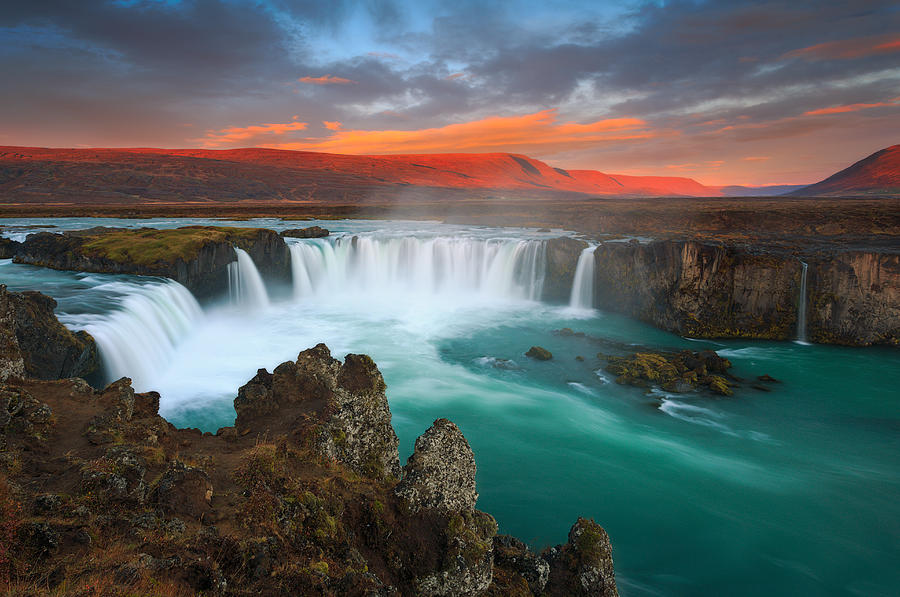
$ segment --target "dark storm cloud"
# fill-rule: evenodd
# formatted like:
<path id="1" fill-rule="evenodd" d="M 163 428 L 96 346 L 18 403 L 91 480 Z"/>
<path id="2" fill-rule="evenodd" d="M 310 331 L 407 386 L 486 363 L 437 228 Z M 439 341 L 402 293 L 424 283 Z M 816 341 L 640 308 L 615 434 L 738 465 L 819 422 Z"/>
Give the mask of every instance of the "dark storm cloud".
<path id="1" fill-rule="evenodd" d="M 888 2 L 790 2 L 772 3 L 716 1 L 707 3 L 669 2 L 663 6 L 645 5 L 632 14 L 636 28 L 621 36 L 599 33 L 591 43 L 551 45 L 536 43 L 510 43 L 499 46 L 487 59 L 474 63 L 470 70 L 525 102 L 552 102 L 571 93 L 578 83 L 588 78 L 601 91 L 632 92 L 646 96 L 643 100 L 629 103 L 628 108 L 645 115 L 717 98 L 772 94 L 774 100 L 779 89 L 804 84 L 819 87 L 826 82 L 897 66 L 897 53 L 868 57 L 860 60 L 807 62 L 783 57 L 790 51 L 823 42 L 900 30 L 897 9 Z"/>
<path id="2" fill-rule="evenodd" d="M 617 117 L 642 119 L 656 131 L 650 156 L 684 153 L 686 138 L 747 141 L 801 135 L 834 128 L 837 116 L 818 115 L 799 122 L 809 111 L 860 104 L 888 106 L 854 109 L 849 120 L 875 131 L 900 91 L 900 11 L 893 3 L 873 0 L 755 2 L 730 0 L 621 3 L 556 0 L 485 3 L 471 0 L 403 2 L 399 1 L 239 0 L 6 1 L 0 4 L 0 74 L 7 83 L 0 90 L 0 143 L 151 145 L 187 145 L 224 129 L 307 121 L 308 129 L 266 126 L 287 138 L 246 138 L 247 143 L 285 142 L 329 133 L 320 121 L 342 122 L 344 129 L 425 129 L 497 116 L 518 116 L 558 107 L 560 121 L 590 122 Z M 353 84 L 310 84 L 303 80 L 349 81 Z"/>

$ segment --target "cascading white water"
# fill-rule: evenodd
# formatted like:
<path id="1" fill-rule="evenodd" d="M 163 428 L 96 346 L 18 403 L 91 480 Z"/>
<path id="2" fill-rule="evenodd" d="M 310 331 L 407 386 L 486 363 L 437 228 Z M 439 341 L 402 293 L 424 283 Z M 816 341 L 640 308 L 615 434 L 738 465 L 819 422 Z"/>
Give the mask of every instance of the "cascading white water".
<path id="1" fill-rule="evenodd" d="M 300 297 L 326 292 L 333 293 L 342 291 L 376 293 L 475 293 L 500 298 L 539 300 L 542 296 L 545 265 L 545 243 L 535 240 L 454 238 L 445 237 L 425 238 L 381 238 L 369 236 L 359 236 L 354 238 L 320 239 L 299 242 L 290 245 L 295 296 Z"/>
<path id="2" fill-rule="evenodd" d="M 203 316 L 201 307 L 185 287 L 173 281 L 130 287 L 120 307 L 107 316 L 83 326 L 96 340 L 107 379 L 114 380 L 124 376 L 131 377 L 135 390 L 146 391 L 152 389 L 155 375 L 168 364 L 178 343 L 186 336 Z"/>
<path id="3" fill-rule="evenodd" d="M 807 324 L 807 280 L 808 264 L 800 261 L 802 269 L 801 273 L 800 294 L 798 307 L 797 334 L 796 342 L 803 344 L 807 344 L 806 332 Z"/>
<path id="4" fill-rule="evenodd" d="M 577 262 L 570 299 L 570 307 L 580 309 L 589 309 L 593 308 L 594 264 L 594 256 L 595 246 L 589 246 L 583 250 Z"/>
<path id="5" fill-rule="evenodd" d="M 270 303 L 267 291 L 261 276 L 248 252 L 238 248 L 234 248 L 238 260 L 228 265 L 229 292 L 233 303 L 254 308 L 266 308 Z"/>

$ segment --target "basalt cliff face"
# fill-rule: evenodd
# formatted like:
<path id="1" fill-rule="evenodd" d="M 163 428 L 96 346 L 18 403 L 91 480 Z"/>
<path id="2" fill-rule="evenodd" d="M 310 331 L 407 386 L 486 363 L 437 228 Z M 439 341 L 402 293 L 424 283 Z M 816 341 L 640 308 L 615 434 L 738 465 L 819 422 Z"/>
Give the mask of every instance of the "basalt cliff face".
<path id="1" fill-rule="evenodd" d="M 134 274 L 168 277 L 181 283 L 202 300 L 225 292 L 228 287 L 228 265 L 236 260 L 234 246 L 247 251 L 264 278 L 270 281 L 290 282 L 290 254 L 282 236 L 268 229 L 211 227 L 194 226 L 168 230 L 141 229 L 97 228 L 73 232 L 59 233 L 40 232 L 31 235 L 12 249 L 14 262 L 60 269 L 104 273 Z"/>
<path id="2" fill-rule="evenodd" d="M 814 342 L 865 346 L 875 344 L 897 345 L 900 341 L 900 255 L 889 252 L 826 252 L 796 255 L 781 251 L 750 250 L 743 248 L 690 241 L 657 241 L 646 243 L 602 242 L 595 251 L 594 304 L 598 308 L 620 313 L 688 337 L 723 338 L 793 339 L 798 336 L 799 308 L 802 300 L 802 259 L 808 262 L 806 305 L 807 309 L 807 338 Z"/>
<path id="3" fill-rule="evenodd" d="M 733 248 L 688 241 L 660 241 L 647 243 L 603 243 L 595 250 L 595 306 L 621 313 L 683 335 L 698 337 L 740 337 L 774 339 L 787 339 L 795 334 L 800 285 L 801 265 L 796 259 L 742 252 Z"/>
<path id="4" fill-rule="evenodd" d="M 584 241 L 567 237 L 559 237 L 546 242 L 546 270 L 543 289 L 543 300 L 554 302 L 565 302 L 569 300 L 578 259 L 582 251 L 588 247 L 588 243 Z"/>
<path id="5" fill-rule="evenodd" d="M 580 518 L 570 531 L 568 542 L 537 555 L 513 537 L 498 536 L 495 519 L 476 509 L 475 458 L 459 428 L 441 418 L 416 441 L 415 451 L 401 470 L 382 375 L 369 357 L 349 354 L 343 362 L 333 359 L 327 347 L 319 344 L 269 372 L 262 370 L 238 391 L 236 426 L 221 429 L 215 434 L 175 428 L 158 414 L 160 395 L 135 392 L 126 377 L 96 391 L 82 379 L 41 380 L 30 377 L 20 358 L 0 385 L 0 586 L 11 594 L 66 595 L 498 595 L 617 595 L 609 539 L 599 524 Z M 0 316 L 0 343 L 15 337 L 15 324 Z"/>
<path id="6" fill-rule="evenodd" d="M 807 306 L 808 310 L 808 339 L 815 342 L 860 345 L 881 344 L 900 345 L 900 254 L 850 251 L 835 254 L 825 258 L 814 258 L 809 261 Z"/>

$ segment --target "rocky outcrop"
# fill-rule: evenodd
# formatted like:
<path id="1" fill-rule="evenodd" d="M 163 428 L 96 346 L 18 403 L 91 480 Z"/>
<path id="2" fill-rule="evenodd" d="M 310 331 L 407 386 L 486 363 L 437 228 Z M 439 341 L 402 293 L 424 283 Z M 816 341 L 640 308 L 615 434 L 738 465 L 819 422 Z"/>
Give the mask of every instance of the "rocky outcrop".
<path id="1" fill-rule="evenodd" d="M 228 287 L 228 265 L 236 260 L 234 246 L 246 250 L 264 279 L 285 282 L 290 280 L 290 253 L 282 237 L 273 231 L 265 229 L 194 226 L 168 230 L 99 228 L 63 233 L 40 232 L 28 236 L 15 252 L 15 262 L 66 270 L 160 276 L 173 279 L 184 285 L 200 299 L 224 293 Z"/>
<path id="2" fill-rule="evenodd" d="M 588 242 L 567 237 L 562 237 L 546 241 L 546 268 L 543 289 L 543 300 L 550 302 L 568 302 L 570 296 L 578 259 L 584 249 L 588 247 Z"/>
<path id="3" fill-rule="evenodd" d="M 551 595 L 571 595 L 570 587 L 607 590 L 613 577 L 604 565 L 609 555 L 579 536 L 546 563 L 511 538 L 497 543 L 504 552 L 495 558 L 496 521 L 476 509 L 475 460 L 459 428 L 441 418 L 418 440 L 399 483 L 399 460 L 383 380 L 373 361 L 364 355 L 349 355 L 342 364 L 321 344 L 269 372 L 261 369 L 234 400 L 239 422 L 214 434 L 174 427 L 158 415 L 159 394 L 135 392 L 125 377 L 98 391 L 79 378 L 47 381 L 21 375 L 0 382 L 0 502 L 4 546 L 0 575 L 11 594 L 88 594 L 100 585 L 108 594 L 486 595 L 509 594 L 507 586 Z M 13 329 L 10 318 L 0 321 L 0 331 Z"/>
<path id="4" fill-rule="evenodd" d="M 848 252 L 835 253 L 826 258 L 809 258 L 807 310 L 808 316 L 807 338 L 813 342 L 858 345 L 887 344 L 900 346 L 900 253 Z"/>
<path id="5" fill-rule="evenodd" d="M 492 582 L 493 552 L 492 539 L 497 530 L 496 522 L 490 516 L 474 509 L 478 496 L 475 483 L 476 465 L 472 450 L 459 428 L 447 419 L 437 419 L 429 429 L 416 440 L 414 450 L 403 469 L 403 477 L 393 493 L 407 504 L 413 514 L 424 510 L 438 512 L 449 516 L 445 537 L 447 552 L 434 569 L 418 576 L 416 582 L 418 594 L 435 596 L 478 595 L 486 591 Z"/>
<path id="6" fill-rule="evenodd" d="M 326 229 L 319 226 L 312 226 L 307 228 L 295 229 L 288 229 L 281 232 L 282 236 L 287 237 L 308 239 L 311 238 L 324 238 L 329 236 L 330 232 Z"/>
<path id="7" fill-rule="evenodd" d="M 347 355 L 344 364 L 332 358 L 327 346 L 320 344 L 299 354 L 296 362 L 284 362 L 270 374 L 263 369 L 247 384 L 240 388 L 235 402 L 236 426 L 240 433 L 247 433 L 251 430 L 260 433 L 283 424 L 279 416 L 273 421 L 271 415 L 292 405 L 302 411 L 302 416 L 292 424 L 294 434 L 310 436 L 317 451 L 324 457 L 341 462 L 360 474 L 382 478 L 399 478 L 398 440 L 391 425 L 391 416 L 386 397 L 384 380 L 371 358 L 365 355 Z"/>
<path id="8" fill-rule="evenodd" d="M 24 377 L 25 373 L 24 359 L 17 339 L 15 315 L 11 294 L 7 290 L 5 285 L 0 285 L 0 383 L 11 377 Z"/>
<path id="9" fill-rule="evenodd" d="M 614 575 L 611 544 L 606 531 L 592 520 L 579 518 L 570 530 L 567 544 L 546 550 L 542 556 L 551 564 L 547 592 L 551 594 L 564 594 L 573 596 L 614 597 L 618 596 Z"/>
<path id="10" fill-rule="evenodd" d="M 408 502 L 413 512 L 426 508 L 448 511 L 473 511 L 478 497 L 475 481 L 476 468 L 474 456 L 468 443 L 459 428 L 448 419 L 437 419 L 429 429 L 416 440 L 414 450 L 403 469 L 403 477 L 396 489 L 396 494 Z"/>
<path id="11" fill-rule="evenodd" d="M 0 259 L 6 259 L 13 258 L 16 253 L 19 249 L 20 243 L 11 239 L 0 236 Z"/>
<path id="12" fill-rule="evenodd" d="M 495 576 L 500 576 L 497 570 L 509 570 L 522 579 L 529 593 L 536 596 L 542 595 L 549 579 L 550 566 L 547 560 L 531 552 L 525 543 L 514 537 L 506 535 L 499 535 L 494 538 L 493 542 L 495 569 Z M 512 587 L 508 587 L 507 594 L 514 592 Z"/>
<path id="13" fill-rule="evenodd" d="M 91 336 L 84 331 L 72 332 L 58 321 L 54 313 L 56 303 L 52 298 L 37 292 L 12 293 L 8 291 L 5 285 L 0 285 L 0 381 L 14 375 L 26 375 L 40 379 L 54 379 L 89 376 L 99 368 L 99 358 L 95 342 Z"/>
<path id="14" fill-rule="evenodd" d="M 691 337 L 736 337 L 770 339 L 787 339 L 795 337 L 800 284 L 801 264 L 792 256 L 744 252 L 731 247 L 688 241 L 657 241 L 648 243 L 601 243 L 595 252 L 594 302 L 596 307 L 624 314 L 672 332 Z"/>

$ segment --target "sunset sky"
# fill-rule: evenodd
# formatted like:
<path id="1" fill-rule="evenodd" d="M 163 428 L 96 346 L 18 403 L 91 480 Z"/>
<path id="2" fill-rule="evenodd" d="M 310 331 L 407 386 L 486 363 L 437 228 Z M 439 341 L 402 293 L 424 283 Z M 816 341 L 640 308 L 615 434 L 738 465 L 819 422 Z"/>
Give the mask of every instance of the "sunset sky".
<path id="1" fill-rule="evenodd" d="M 557 166 L 625 174 L 690 176 L 706 184 L 812 183 L 883 147 L 900 143 L 900 3 L 871 1 L 712 2 L 434 1 L 397 2 L 156 0 L 80 1 L 3 0 L 0 6 L 0 144 L 66 147 L 183 147 L 226 148 L 257 146 L 357 154 L 508 151 L 527 154 Z"/>

